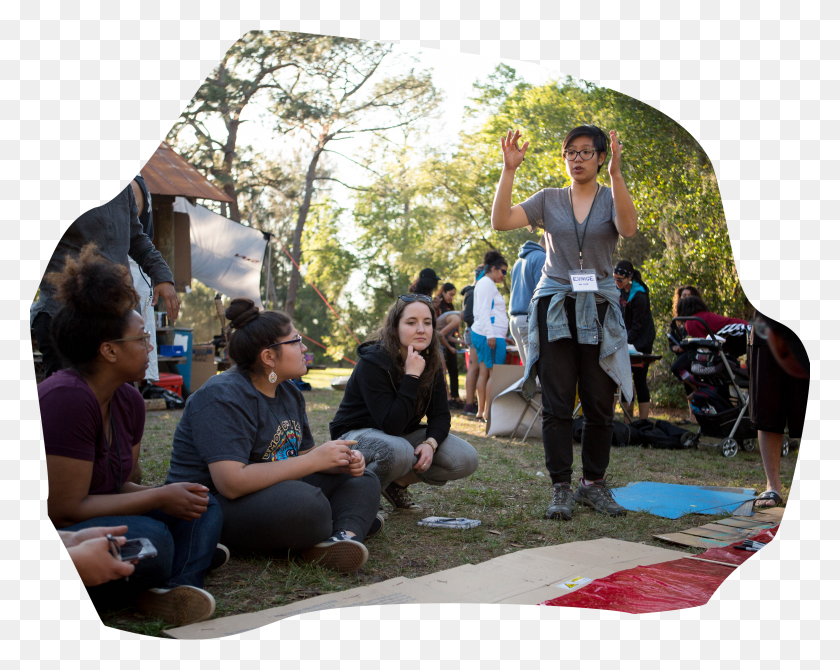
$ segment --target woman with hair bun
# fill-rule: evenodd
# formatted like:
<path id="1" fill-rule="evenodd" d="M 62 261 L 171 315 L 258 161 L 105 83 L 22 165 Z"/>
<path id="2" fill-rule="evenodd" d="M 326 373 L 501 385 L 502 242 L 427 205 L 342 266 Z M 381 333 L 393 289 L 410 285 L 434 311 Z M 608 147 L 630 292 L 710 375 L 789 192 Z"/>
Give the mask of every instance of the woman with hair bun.
<path id="1" fill-rule="evenodd" d="M 223 539 L 230 547 L 241 551 L 280 555 L 301 551 L 303 558 L 344 573 L 356 572 L 366 561 L 369 553 L 362 540 L 382 527 L 383 520 L 377 516 L 380 484 L 374 475 L 365 471 L 365 461 L 360 452 L 352 449 L 353 441 L 335 440 L 316 446 L 309 427 L 303 395 L 290 380 L 306 374 L 305 347 L 288 314 L 259 310 L 250 299 L 235 298 L 224 313 L 233 328 L 228 338 L 228 354 L 237 366 L 210 379 L 188 399 L 175 435 L 167 481 L 195 480 L 208 487 L 224 511 Z"/>
<path id="2" fill-rule="evenodd" d="M 128 581 L 112 581 L 87 589 L 97 608 L 124 607 L 136 598 L 142 611 L 180 626 L 208 619 L 215 610 L 214 597 L 202 589 L 207 570 L 226 561 L 227 549 L 218 544 L 223 513 L 204 485 L 188 480 L 159 487 L 142 486 L 129 481 L 138 462 L 145 421 L 145 402 L 131 383 L 144 379 L 150 348 L 149 333 L 144 331 L 144 320 L 134 309 L 138 301 L 129 270 L 100 256 L 92 243 L 83 248 L 78 258 L 68 258 L 63 272 L 52 273 L 45 278 L 55 287 L 61 306 L 51 323 L 51 336 L 60 354 L 69 367 L 52 375 L 38 387 L 49 483 L 48 514 L 55 527 L 70 532 L 105 527 L 118 534 L 127 526 L 127 539 L 149 538 L 158 555 L 140 560 Z"/>

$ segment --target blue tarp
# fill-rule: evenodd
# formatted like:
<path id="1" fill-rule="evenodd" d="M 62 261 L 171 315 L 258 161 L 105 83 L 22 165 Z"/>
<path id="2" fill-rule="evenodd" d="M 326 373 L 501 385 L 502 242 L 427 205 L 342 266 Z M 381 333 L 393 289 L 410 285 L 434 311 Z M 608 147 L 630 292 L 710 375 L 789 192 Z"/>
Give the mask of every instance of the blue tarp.
<path id="1" fill-rule="evenodd" d="M 730 489 L 722 490 L 716 487 L 707 487 L 647 482 L 632 482 L 626 487 L 612 490 L 617 502 L 627 509 L 633 511 L 645 511 L 657 516 L 672 519 L 676 519 L 686 514 L 694 513 L 714 515 L 733 511 L 742 503 L 755 497 L 755 489 Z"/>

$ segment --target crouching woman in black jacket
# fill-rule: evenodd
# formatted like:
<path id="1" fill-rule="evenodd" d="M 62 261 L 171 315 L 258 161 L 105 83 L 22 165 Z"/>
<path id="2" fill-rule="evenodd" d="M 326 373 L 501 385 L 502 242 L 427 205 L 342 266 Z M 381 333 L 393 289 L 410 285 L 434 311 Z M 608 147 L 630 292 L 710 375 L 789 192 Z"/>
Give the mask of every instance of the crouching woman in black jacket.
<path id="1" fill-rule="evenodd" d="M 627 333 L 628 344 L 633 345 L 638 353 L 651 354 L 656 333 L 655 326 L 651 312 L 649 290 L 642 280 L 640 272 L 634 268 L 630 261 L 622 260 L 614 268 L 614 281 L 621 292 L 620 301 Z M 639 403 L 639 419 L 647 419 L 650 411 L 650 394 L 647 384 L 648 364 L 638 366 L 634 364 L 632 370 L 635 392 L 635 399 Z M 629 406 L 625 405 L 628 414 L 632 417 L 632 401 Z"/>
<path id="2" fill-rule="evenodd" d="M 392 306 L 374 340 L 363 343 L 358 349 L 359 360 L 348 382 L 343 400 L 330 426 L 331 437 L 355 441 L 371 471 L 379 478 L 383 495 L 399 511 L 419 512 L 423 509 L 409 498 L 407 486 L 419 482 L 440 486 L 449 481 L 467 477 L 478 468 L 477 450 L 463 440 L 450 434 L 450 417 L 440 351 L 440 339 L 431 298 L 424 295 L 411 294 L 403 296 Z"/>

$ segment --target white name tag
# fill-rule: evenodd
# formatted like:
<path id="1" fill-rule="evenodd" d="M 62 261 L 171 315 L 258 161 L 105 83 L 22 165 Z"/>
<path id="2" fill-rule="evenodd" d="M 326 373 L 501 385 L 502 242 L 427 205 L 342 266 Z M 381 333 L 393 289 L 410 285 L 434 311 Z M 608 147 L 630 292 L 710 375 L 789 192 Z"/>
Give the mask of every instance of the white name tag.
<path id="1" fill-rule="evenodd" d="M 594 269 L 578 270 L 570 271 L 570 278 L 573 292 L 594 292 L 598 290 L 598 285 L 596 275 Z"/>

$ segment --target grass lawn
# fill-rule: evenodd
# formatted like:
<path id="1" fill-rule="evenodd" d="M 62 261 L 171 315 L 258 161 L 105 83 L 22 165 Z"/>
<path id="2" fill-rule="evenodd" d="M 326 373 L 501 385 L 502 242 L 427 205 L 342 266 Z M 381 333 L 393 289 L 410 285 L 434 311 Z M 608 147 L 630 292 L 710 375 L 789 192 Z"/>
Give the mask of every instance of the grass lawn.
<path id="1" fill-rule="evenodd" d="M 439 487 L 416 485 L 411 488 L 413 498 L 424 506 L 424 515 L 462 516 L 481 520 L 483 525 L 465 532 L 417 527 L 418 515 L 390 514 L 383 531 L 369 542 L 370 560 L 357 575 L 343 576 L 284 557 L 234 555 L 228 565 L 207 577 L 205 588 L 217 599 L 216 617 L 256 611 L 291 603 L 332 591 L 339 591 L 400 576 L 412 578 L 469 563 L 477 563 L 520 549 L 605 537 L 671 548 L 676 548 L 651 537 L 701 525 L 721 517 L 692 514 L 673 521 L 634 511 L 617 520 L 579 508 L 570 522 L 544 520 L 543 515 L 551 494 L 550 479 L 536 474 L 545 470 L 542 442 L 531 437 L 525 445 L 507 439 L 484 437 L 483 425 L 454 413 L 452 431 L 478 449 L 480 467 L 470 478 Z M 640 481 L 763 489 L 766 481 L 758 449 L 726 459 L 711 447 L 681 451 L 628 447 L 612 451 L 610 469 L 614 488 Z M 141 456 L 144 484 L 160 484 L 165 480 L 173 434 L 182 412 L 178 411 L 148 412 Z M 350 375 L 349 368 L 312 371 L 306 378 L 314 388 L 306 393 L 307 411 L 317 445 L 329 439 L 328 426 L 342 398 L 342 392 L 329 388 L 332 377 Z M 166 625 L 129 609 L 105 615 L 106 625 L 147 635 L 160 635 Z M 798 452 L 794 451 L 782 461 L 783 498 L 787 498 Z M 654 417 L 673 421 L 687 416 L 686 410 L 653 410 Z M 575 445 L 575 468 L 580 471 L 580 445 Z"/>

